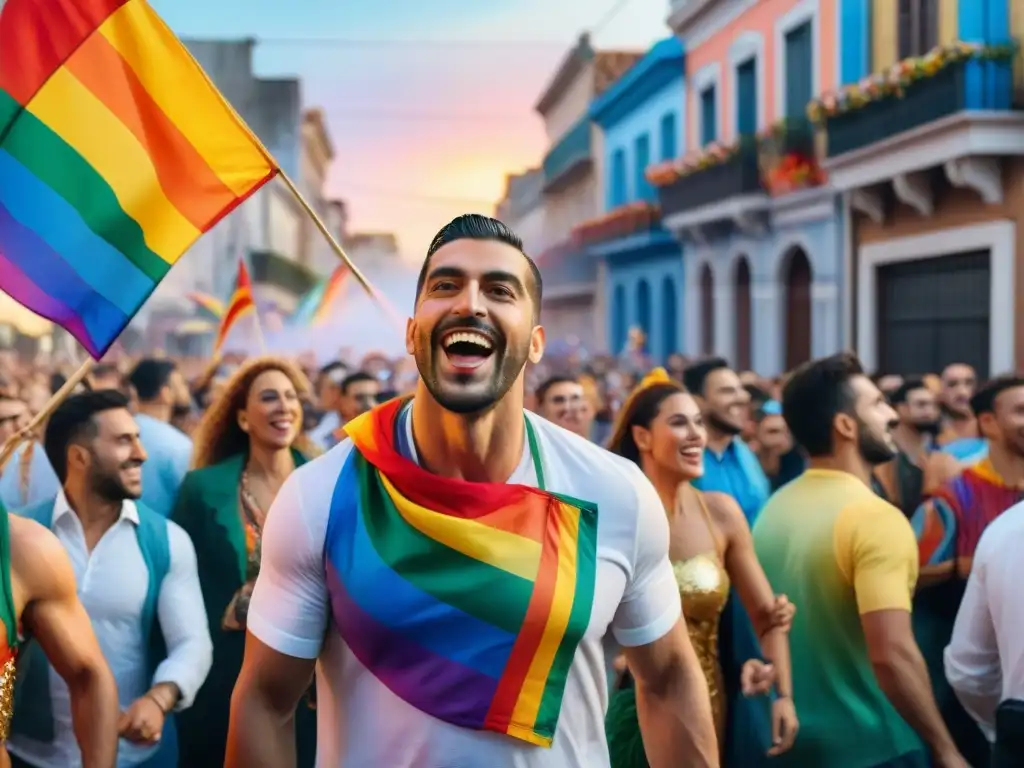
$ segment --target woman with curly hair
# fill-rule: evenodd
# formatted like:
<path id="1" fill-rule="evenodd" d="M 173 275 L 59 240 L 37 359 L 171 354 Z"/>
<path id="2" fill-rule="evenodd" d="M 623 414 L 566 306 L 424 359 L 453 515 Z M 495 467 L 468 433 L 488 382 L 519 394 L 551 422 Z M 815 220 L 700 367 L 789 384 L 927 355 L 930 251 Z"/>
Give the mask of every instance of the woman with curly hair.
<path id="1" fill-rule="evenodd" d="M 171 518 L 187 531 L 195 544 L 199 575 L 214 648 L 213 668 L 192 706 L 180 719 L 181 766 L 219 768 L 224 762 L 231 694 L 242 664 L 249 599 L 260 567 L 261 537 L 266 516 L 277 493 L 289 474 L 313 455 L 303 435 L 302 400 L 309 396 L 310 385 L 302 372 L 290 362 L 273 356 L 250 360 L 234 373 L 211 404 L 195 432 L 192 469 L 183 481 Z M 299 768 L 313 765 L 315 757 L 315 712 L 305 707 L 295 718 Z"/>
<path id="2" fill-rule="evenodd" d="M 753 768 L 792 745 L 798 726 L 791 693 L 788 632 L 794 609 L 784 597 L 776 598 L 754 552 L 751 531 L 737 502 L 726 494 L 697 491 L 690 482 L 702 475 L 707 434 L 697 402 L 660 367 L 647 376 L 623 403 L 608 444 L 609 450 L 636 463 L 658 491 L 670 523 L 670 550 L 690 637 L 707 679 L 724 767 Z M 608 715 L 607 729 L 613 768 L 647 768 L 637 720 L 635 698 L 628 676 L 614 696 Z M 777 695 L 771 705 L 769 723 L 768 703 L 742 697 L 743 680 L 757 674 L 762 653 L 775 668 Z M 721 620 L 731 588 L 735 588 L 760 640 L 760 649 L 752 641 L 747 649 L 732 636 L 738 629 Z"/>

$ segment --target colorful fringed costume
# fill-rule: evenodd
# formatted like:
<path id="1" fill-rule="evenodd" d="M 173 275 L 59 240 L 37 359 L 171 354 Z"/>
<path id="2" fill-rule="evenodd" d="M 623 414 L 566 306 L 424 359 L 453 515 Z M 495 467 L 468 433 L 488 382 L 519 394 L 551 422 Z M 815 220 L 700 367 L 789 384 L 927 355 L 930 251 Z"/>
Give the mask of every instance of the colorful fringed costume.
<path id="1" fill-rule="evenodd" d="M 1009 486 L 997 472 L 989 459 L 984 459 L 936 491 L 932 498 L 920 506 L 911 521 L 919 543 L 921 569 L 919 590 L 915 600 L 913 617 L 916 638 L 927 663 L 938 703 L 960 749 L 971 764 L 988 764 L 988 746 L 980 731 L 959 704 L 945 678 L 943 654 L 951 639 L 953 626 L 963 595 L 979 539 L 988 524 L 1010 507 L 1024 499 L 1024 489 Z"/>

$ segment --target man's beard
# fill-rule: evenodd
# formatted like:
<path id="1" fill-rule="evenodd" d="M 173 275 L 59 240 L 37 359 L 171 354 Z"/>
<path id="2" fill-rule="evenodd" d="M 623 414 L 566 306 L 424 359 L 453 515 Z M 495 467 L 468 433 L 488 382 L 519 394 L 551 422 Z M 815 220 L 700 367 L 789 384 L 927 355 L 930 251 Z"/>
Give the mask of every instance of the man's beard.
<path id="1" fill-rule="evenodd" d="M 941 430 L 941 424 L 939 420 L 935 420 L 931 421 L 912 423 L 913 429 L 922 435 L 933 437 L 937 436 Z"/>
<path id="2" fill-rule="evenodd" d="M 95 494 L 106 501 L 115 502 L 121 502 L 127 499 L 136 500 L 142 495 L 138 492 L 127 489 L 114 473 L 97 473 L 92 479 L 91 485 Z"/>
<path id="3" fill-rule="evenodd" d="M 734 436 L 739 434 L 744 430 L 734 424 L 729 422 L 712 412 L 709 412 L 706 417 L 707 425 L 712 429 L 725 435 Z"/>
<path id="4" fill-rule="evenodd" d="M 524 368 L 529 355 L 529 340 L 518 349 L 507 347 L 505 337 L 492 326 L 474 318 L 464 318 L 453 322 L 439 323 L 430 334 L 423 333 L 417 340 L 414 356 L 421 378 L 435 401 L 445 410 L 462 415 L 483 413 L 492 408 L 506 395 Z M 494 343 L 491 377 L 482 388 L 475 391 L 466 391 L 458 387 L 453 389 L 452 384 L 442 381 L 437 373 L 438 356 L 445 354 L 439 341 L 445 333 L 457 329 L 482 332 Z M 458 375 L 455 382 L 465 385 L 473 381 L 473 375 Z"/>
<path id="5" fill-rule="evenodd" d="M 858 424 L 859 438 L 859 452 L 864 461 L 873 466 L 886 463 L 894 458 L 898 452 L 896 448 L 877 436 L 871 434 L 866 425 L 862 422 Z"/>

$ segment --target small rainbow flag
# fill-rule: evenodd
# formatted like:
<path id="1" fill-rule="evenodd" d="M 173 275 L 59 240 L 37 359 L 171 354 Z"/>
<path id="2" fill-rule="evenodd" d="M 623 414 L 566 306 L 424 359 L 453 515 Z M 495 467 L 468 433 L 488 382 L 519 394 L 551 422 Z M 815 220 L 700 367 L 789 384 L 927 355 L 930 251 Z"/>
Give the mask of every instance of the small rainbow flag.
<path id="1" fill-rule="evenodd" d="M 223 302 L 214 296 L 203 292 L 194 291 L 187 294 L 188 299 L 214 319 L 220 319 L 224 313 L 224 306 Z"/>
<path id="2" fill-rule="evenodd" d="M 334 302 L 343 295 L 351 273 L 346 264 L 342 264 L 336 268 L 327 280 L 321 297 L 311 323 L 316 326 L 324 324 L 334 310 Z"/>
<path id="3" fill-rule="evenodd" d="M 250 278 L 244 261 L 240 259 L 235 289 L 221 319 L 214 345 L 214 354 L 218 355 L 221 350 L 224 342 L 239 319 L 248 315 L 255 314 L 255 301 Z"/>
<path id="4" fill-rule="evenodd" d="M 97 360 L 106 351 L 176 261 L 203 234 L 279 171 L 184 47 L 144 0 L 0 0 L 0 288 L 26 307 L 66 328 Z"/>
<path id="5" fill-rule="evenodd" d="M 303 296 L 290 318 L 290 322 L 295 326 L 322 325 L 328 320 L 334 309 L 333 304 L 344 292 L 351 272 L 346 265 L 342 264 L 336 268 L 328 278 L 321 280 Z"/>
<path id="6" fill-rule="evenodd" d="M 396 451 L 396 428 L 403 401 L 395 399 L 346 424 L 345 430 L 356 445 L 340 474 L 333 495 L 325 549 L 325 563 L 335 626 L 355 657 L 393 693 L 429 715 L 461 727 L 496 732 L 548 748 L 554 737 L 569 669 L 590 620 L 595 584 L 597 509 L 593 504 L 525 486 L 473 483 L 432 475 Z"/>

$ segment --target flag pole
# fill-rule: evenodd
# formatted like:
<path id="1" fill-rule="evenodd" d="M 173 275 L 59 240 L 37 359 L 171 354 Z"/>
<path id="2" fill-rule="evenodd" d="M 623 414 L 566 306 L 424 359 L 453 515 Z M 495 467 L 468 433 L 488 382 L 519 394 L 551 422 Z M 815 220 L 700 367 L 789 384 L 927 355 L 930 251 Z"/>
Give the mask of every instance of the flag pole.
<path id="1" fill-rule="evenodd" d="M 305 198 L 283 169 L 278 168 L 278 176 L 298 203 L 309 216 L 317 228 L 327 241 L 333 251 L 346 265 L 363 288 L 375 302 L 382 303 L 380 298 L 372 285 L 339 243 L 316 211 Z"/>
<path id="2" fill-rule="evenodd" d="M 85 362 L 67 379 L 63 385 L 47 402 L 43 407 L 32 419 L 27 426 L 7 439 L 0 448 L 0 472 L 4 468 L 19 446 L 28 439 L 39 426 L 48 419 L 60 405 L 89 374 L 96 362 L 91 356 L 87 356 Z"/>

